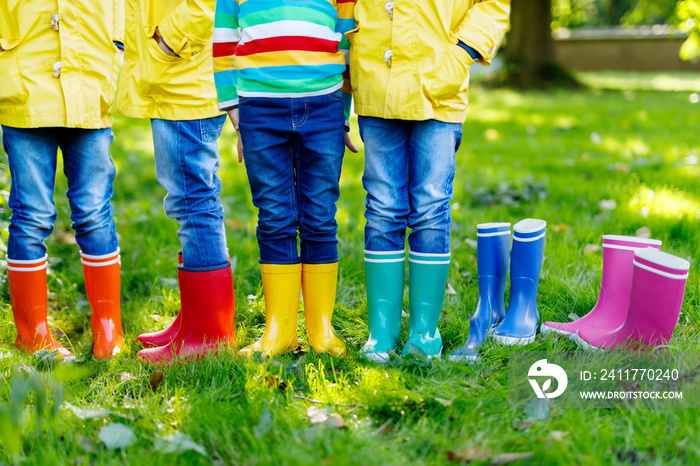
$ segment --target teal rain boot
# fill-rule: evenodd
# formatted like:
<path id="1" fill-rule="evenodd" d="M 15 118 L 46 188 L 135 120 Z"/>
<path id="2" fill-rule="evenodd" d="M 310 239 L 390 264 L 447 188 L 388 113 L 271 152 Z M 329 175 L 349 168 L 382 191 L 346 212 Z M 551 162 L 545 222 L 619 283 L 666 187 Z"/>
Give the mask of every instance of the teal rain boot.
<path id="1" fill-rule="evenodd" d="M 450 254 L 426 254 L 409 251 L 409 291 L 410 311 L 409 334 L 402 355 L 417 354 L 428 358 L 440 358 L 442 349 L 442 340 L 438 327 L 438 323 L 441 313 L 446 289 L 450 258 Z"/>
<path id="2" fill-rule="evenodd" d="M 365 263 L 367 298 L 369 335 L 368 340 L 361 350 L 361 354 L 367 358 L 376 362 L 387 362 L 389 358 L 389 351 L 396 350 L 400 333 L 404 285 L 404 274 L 405 250 L 388 252 L 380 251 L 365 251 Z"/>

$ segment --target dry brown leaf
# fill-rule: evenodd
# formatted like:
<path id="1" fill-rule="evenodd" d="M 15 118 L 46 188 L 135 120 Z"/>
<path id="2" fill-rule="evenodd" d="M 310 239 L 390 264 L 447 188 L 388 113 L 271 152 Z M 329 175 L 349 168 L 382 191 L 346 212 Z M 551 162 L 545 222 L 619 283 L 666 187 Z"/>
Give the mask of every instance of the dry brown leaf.
<path id="1" fill-rule="evenodd" d="M 230 218 L 226 218 L 228 219 L 225 219 L 225 224 L 230 228 L 233 230 L 237 230 L 241 228 L 242 228 L 242 222 L 239 220 Z"/>
<path id="2" fill-rule="evenodd" d="M 516 430 L 524 430 L 530 427 L 538 421 L 535 419 L 527 419 L 525 420 L 524 420 L 513 423 L 512 427 Z"/>
<path id="3" fill-rule="evenodd" d="M 77 244 L 77 242 L 73 233 L 71 232 L 60 232 L 56 234 L 56 240 L 61 243 L 65 244 L 69 244 L 73 245 Z"/>
<path id="4" fill-rule="evenodd" d="M 519 461 L 521 461 L 532 458 L 535 454 L 532 452 L 516 452 L 512 453 L 501 453 L 496 455 L 492 458 L 491 465 L 501 465 L 510 464 Z"/>
<path id="5" fill-rule="evenodd" d="M 446 288 L 446 294 L 449 295 L 457 295 L 456 291 L 455 290 L 450 283 L 447 283 Z"/>
<path id="6" fill-rule="evenodd" d="M 307 409 L 307 416 L 311 424 L 321 424 L 329 427 L 338 428 L 345 428 L 348 426 L 339 414 L 331 412 L 329 407 L 319 408 L 312 406 Z"/>
<path id="7" fill-rule="evenodd" d="M 583 252 L 585 255 L 597 252 L 602 250 L 601 246 L 597 244 L 588 244 L 584 246 Z"/>
<path id="8" fill-rule="evenodd" d="M 125 382 L 135 378 L 128 372 L 125 371 L 120 374 L 120 382 Z"/>
<path id="9" fill-rule="evenodd" d="M 159 386 L 162 382 L 164 377 L 163 373 L 159 370 L 155 370 L 151 375 L 149 381 L 150 386 L 155 392 Z"/>
<path id="10" fill-rule="evenodd" d="M 598 202 L 598 206 L 600 210 L 605 211 L 611 211 L 616 209 L 616 201 L 612 199 L 603 199 Z"/>
<path id="11" fill-rule="evenodd" d="M 449 461 L 457 463 L 469 463 L 473 461 L 481 461 L 488 460 L 492 455 L 490 450 L 478 446 L 474 446 L 464 450 L 454 451 L 447 451 L 447 457 Z"/>
<path id="12" fill-rule="evenodd" d="M 635 236 L 641 238 L 651 238 L 651 229 L 645 226 L 643 227 L 642 227 L 636 231 Z"/>
<path id="13" fill-rule="evenodd" d="M 565 224 L 558 224 L 552 226 L 552 230 L 556 233 L 562 233 L 568 230 L 569 230 L 569 226 Z"/>
<path id="14" fill-rule="evenodd" d="M 629 172 L 629 167 L 627 164 L 621 163 L 620 164 L 619 162 L 615 164 L 614 168 L 616 172 L 625 174 Z"/>

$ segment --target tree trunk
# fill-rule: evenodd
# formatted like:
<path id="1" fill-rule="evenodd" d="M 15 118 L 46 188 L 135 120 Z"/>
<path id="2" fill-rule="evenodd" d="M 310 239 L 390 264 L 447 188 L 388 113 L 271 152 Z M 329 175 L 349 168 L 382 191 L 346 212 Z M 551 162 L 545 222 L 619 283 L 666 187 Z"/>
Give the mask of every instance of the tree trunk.
<path id="1" fill-rule="evenodd" d="M 511 0 L 510 30 L 508 34 L 505 48 L 506 56 L 506 65 L 509 83 L 521 87 L 541 87 L 552 81 L 558 81 L 567 75 L 556 65 L 551 31 L 552 11 L 552 0 Z M 568 76 L 564 81 L 568 81 L 572 78 Z"/>

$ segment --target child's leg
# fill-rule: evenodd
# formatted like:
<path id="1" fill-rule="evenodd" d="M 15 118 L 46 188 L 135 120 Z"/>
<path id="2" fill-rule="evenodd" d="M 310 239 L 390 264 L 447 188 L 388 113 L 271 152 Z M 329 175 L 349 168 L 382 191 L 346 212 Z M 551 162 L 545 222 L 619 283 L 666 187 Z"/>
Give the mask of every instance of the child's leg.
<path id="1" fill-rule="evenodd" d="M 180 225 L 178 235 L 182 245 L 182 263 L 178 268 L 181 302 L 178 328 L 168 327 L 176 332 L 168 345 L 142 350 L 136 356 L 149 362 L 168 362 L 177 357 L 183 358 L 196 357 L 210 351 L 215 351 L 222 345 L 235 345 L 234 322 L 235 313 L 233 280 L 227 251 L 224 224 L 224 213 L 220 199 L 221 181 L 217 175 L 220 164 L 217 142 L 225 122 L 225 116 L 198 120 L 176 121 L 152 119 L 152 127 L 157 178 L 167 192 L 163 206 L 168 217 L 176 219 Z"/>
<path id="2" fill-rule="evenodd" d="M 57 212 L 53 200 L 57 152 L 58 146 L 54 129 L 22 129 L 3 126 L 3 144 L 8 157 L 11 176 L 10 206 L 11 212 L 7 258 L 7 271 L 13 315 L 18 334 L 15 345 L 19 349 L 29 354 L 42 349 L 57 350 L 62 357 L 72 357 L 71 353 L 62 346 L 51 334 L 47 321 L 46 250 L 44 240 L 52 231 Z"/>
<path id="3" fill-rule="evenodd" d="M 117 171 L 110 156 L 110 148 L 113 138 L 112 128 L 94 129 L 62 128 L 57 130 L 58 142 L 63 154 L 63 169 L 68 181 L 67 195 L 71 209 L 71 214 L 77 242 L 84 254 L 99 256 L 116 253 L 118 247 L 118 240 L 110 201 L 113 196 L 113 182 Z"/>
<path id="4" fill-rule="evenodd" d="M 302 268 L 297 250 L 296 236 L 299 215 L 297 194 L 294 177 L 293 150 L 293 127 L 301 121 L 290 117 L 294 110 L 291 98 L 242 98 L 239 105 L 240 117 L 240 132 L 242 139 L 246 166 L 254 205 L 259 209 L 257 235 L 260 252 L 261 270 L 266 311 L 266 326 L 263 336 L 255 343 L 241 350 L 241 354 L 261 353 L 266 356 L 273 356 L 298 347 L 296 327 Z"/>
<path id="5" fill-rule="evenodd" d="M 9 228 L 8 257 L 14 260 L 33 260 L 43 258 L 47 251 L 44 241 L 52 232 L 57 213 L 53 200 L 58 144 L 54 128 L 28 129 L 3 126 L 3 145 L 8 156 L 11 179 L 11 184 L 9 204 L 12 211 Z"/>
<path id="6" fill-rule="evenodd" d="M 116 169 L 110 157 L 110 148 L 113 138 L 112 128 L 94 129 L 61 128 L 57 130 L 58 142 L 63 154 L 64 172 L 68 180 L 68 196 L 76 239 L 80 247 L 87 295 L 92 309 L 93 355 L 94 359 L 105 359 L 117 353 L 123 340 L 120 307 L 120 260 L 117 235 L 110 201 L 113 195 L 113 181 L 116 174 Z"/>
<path id="7" fill-rule="evenodd" d="M 442 346 L 438 325 L 443 303 L 450 261 L 450 208 L 456 164 L 455 155 L 461 139 L 461 125 L 430 120 L 415 122 L 410 140 L 410 175 L 409 196 L 411 208 L 408 224 L 411 229 L 408 240 L 410 248 L 409 259 L 409 282 L 410 322 L 409 335 L 403 353 L 413 353 L 429 357 L 440 357 Z"/>
<path id="8" fill-rule="evenodd" d="M 367 220 L 365 231 L 365 263 L 369 333 L 369 339 L 361 350 L 368 358 L 378 361 L 388 360 L 389 352 L 397 348 L 400 331 L 404 286 L 405 236 L 408 216 L 410 212 L 408 193 L 408 144 L 410 136 L 411 122 L 368 117 L 359 117 L 360 133 L 365 145 L 365 165 L 363 184 L 367 192 L 365 216 Z"/>
<path id="9" fill-rule="evenodd" d="M 306 324 L 310 345 L 316 351 L 339 355 L 345 352 L 345 344 L 335 333 L 331 324 L 335 302 L 338 266 L 336 208 L 336 203 L 339 197 L 339 182 L 345 149 L 343 140 L 344 136 L 342 94 L 338 91 L 332 94 L 301 99 L 305 104 L 305 123 L 296 126 L 296 172 L 300 217 L 299 225 L 301 241 L 302 283 Z"/>
<path id="10" fill-rule="evenodd" d="M 156 171 L 159 182 L 168 191 L 164 201 L 164 208 L 168 217 L 176 219 L 180 225 L 178 235 L 182 245 L 183 257 L 183 266 L 189 271 L 204 270 L 217 270 L 227 265 L 228 259 L 224 223 L 224 213 L 220 197 L 221 181 L 217 174 L 220 164 L 220 160 L 217 143 L 225 121 L 225 115 L 208 119 L 185 121 L 172 121 L 155 119 L 151 121 L 153 136 Z"/>

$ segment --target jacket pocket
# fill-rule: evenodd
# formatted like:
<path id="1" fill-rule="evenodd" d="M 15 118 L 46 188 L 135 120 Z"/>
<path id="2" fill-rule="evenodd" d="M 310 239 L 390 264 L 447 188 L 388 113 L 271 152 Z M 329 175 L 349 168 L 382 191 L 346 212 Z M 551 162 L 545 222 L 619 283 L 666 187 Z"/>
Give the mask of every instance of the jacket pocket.
<path id="1" fill-rule="evenodd" d="M 468 83 L 469 69 L 474 62 L 467 52 L 456 45 L 450 45 L 448 49 L 445 53 L 439 69 L 438 69 L 429 91 L 430 100 L 435 104 L 441 101 L 449 99 L 457 95 L 468 87 Z"/>
<path id="2" fill-rule="evenodd" d="M 141 94 L 162 101 L 179 101 L 187 99 L 199 98 L 201 94 L 201 79 L 198 72 L 198 60 L 191 60 L 169 55 L 162 51 L 154 39 L 148 36 L 144 37 L 145 45 L 145 50 L 141 51 L 144 55 L 140 62 L 142 74 L 138 82 L 138 87 Z"/>
<path id="3" fill-rule="evenodd" d="M 359 63 L 358 57 L 359 51 L 359 28 L 356 28 L 345 33 L 346 38 L 347 37 L 350 44 L 350 73 L 351 87 L 352 91 L 356 91 L 358 89 L 359 69 L 358 63 Z"/>
<path id="4" fill-rule="evenodd" d="M 18 53 L 16 47 L 17 43 L 15 41 L 13 48 L 0 52 L 0 104 L 24 104 L 27 100 L 28 95 L 21 74 Z"/>
<path id="5" fill-rule="evenodd" d="M 107 76 L 110 84 L 105 91 L 102 92 L 101 98 L 102 112 L 110 112 L 116 90 L 120 70 L 124 60 L 124 52 L 115 45 L 113 43 L 114 53 L 112 63 L 111 75 Z"/>

